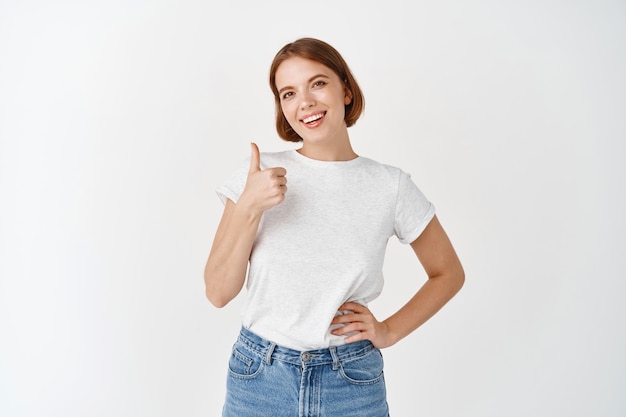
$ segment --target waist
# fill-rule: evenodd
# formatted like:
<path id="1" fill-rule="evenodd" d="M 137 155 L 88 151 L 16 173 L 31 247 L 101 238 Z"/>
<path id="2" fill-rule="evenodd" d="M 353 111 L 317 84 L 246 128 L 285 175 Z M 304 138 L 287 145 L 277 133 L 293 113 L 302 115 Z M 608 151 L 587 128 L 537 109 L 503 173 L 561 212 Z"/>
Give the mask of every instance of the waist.
<path id="1" fill-rule="evenodd" d="M 271 341 L 265 339 L 242 326 L 238 339 L 242 343 L 249 349 L 254 351 L 263 356 L 265 361 L 269 363 L 272 359 L 299 365 L 305 365 L 309 366 L 343 362 L 350 359 L 362 356 L 372 350 L 376 349 L 369 340 L 359 341 L 352 343 L 327 348 L 304 351 L 297 350 L 281 346 Z"/>

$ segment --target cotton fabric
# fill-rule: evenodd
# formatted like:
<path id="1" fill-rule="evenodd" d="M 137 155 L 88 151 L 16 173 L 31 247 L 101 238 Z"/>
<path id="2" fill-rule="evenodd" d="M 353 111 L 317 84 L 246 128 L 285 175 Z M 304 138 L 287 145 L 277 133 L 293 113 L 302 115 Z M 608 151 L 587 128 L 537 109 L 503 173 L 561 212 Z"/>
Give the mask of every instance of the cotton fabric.
<path id="1" fill-rule="evenodd" d="M 366 306 L 381 293 L 383 286 L 383 262 L 388 239 L 395 235 L 401 243 L 409 244 L 421 234 L 435 214 L 435 208 L 405 171 L 361 156 L 349 161 L 321 161 L 308 158 L 293 150 L 261 153 L 261 168 L 283 167 L 287 170 L 288 190 L 282 203 L 264 212 L 252 250 L 242 313 L 242 325 L 256 334 L 281 346 L 300 351 L 320 349 L 344 344 L 344 336 L 332 336 L 330 322 L 345 301 L 354 301 Z M 249 158 L 215 191 L 224 203 L 228 198 L 236 203 L 244 188 L 249 168 Z"/>
<path id="2" fill-rule="evenodd" d="M 383 369 L 382 353 L 367 340 L 330 348 L 302 352 L 282 347 L 243 328 L 234 346 L 228 367 L 227 390 L 222 417 L 389 417 Z"/>

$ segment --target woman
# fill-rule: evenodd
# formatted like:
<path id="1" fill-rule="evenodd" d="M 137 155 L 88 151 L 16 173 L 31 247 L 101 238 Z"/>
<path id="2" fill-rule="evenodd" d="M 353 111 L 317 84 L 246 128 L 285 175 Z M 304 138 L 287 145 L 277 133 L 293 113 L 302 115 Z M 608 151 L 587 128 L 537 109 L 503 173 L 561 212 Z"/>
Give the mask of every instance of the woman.
<path id="1" fill-rule="evenodd" d="M 303 143 L 300 149 L 260 154 L 256 145 L 251 143 L 251 158 L 217 190 L 225 206 L 205 269 L 206 296 L 217 308 L 225 305 L 241 292 L 249 265 L 241 329 L 230 359 L 223 416 L 335 416 L 382 417 L 388 415 L 381 349 L 392 346 L 424 323 L 461 289 L 464 281 L 463 268 L 431 205 L 405 171 L 355 154 L 347 130 L 357 121 L 364 107 L 363 95 L 346 62 L 332 46 L 318 39 L 304 38 L 284 46 L 275 57 L 270 69 L 270 86 L 275 96 L 277 132 L 284 140 Z M 429 278 L 411 300 L 390 317 L 380 322 L 366 306 L 383 291 L 382 265 L 387 241 L 392 235 L 412 247 Z"/>

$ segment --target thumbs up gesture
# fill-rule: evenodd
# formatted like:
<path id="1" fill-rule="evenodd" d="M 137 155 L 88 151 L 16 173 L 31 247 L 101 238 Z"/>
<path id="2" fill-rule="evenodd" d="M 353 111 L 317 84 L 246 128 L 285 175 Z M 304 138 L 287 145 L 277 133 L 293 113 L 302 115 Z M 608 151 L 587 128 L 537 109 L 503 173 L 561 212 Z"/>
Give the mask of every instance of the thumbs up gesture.
<path id="1" fill-rule="evenodd" d="M 238 201 L 248 205 L 251 210 L 257 214 L 262 214 L 262 212 L 283 202 L 287 188 L 286 169 L 281 167 L 270 168 L 262 170 L 260 166 L 260 153 L 258 147 L 255 143 L 251 143 L 251 153 L 250 166 L 244 190 Z"/>

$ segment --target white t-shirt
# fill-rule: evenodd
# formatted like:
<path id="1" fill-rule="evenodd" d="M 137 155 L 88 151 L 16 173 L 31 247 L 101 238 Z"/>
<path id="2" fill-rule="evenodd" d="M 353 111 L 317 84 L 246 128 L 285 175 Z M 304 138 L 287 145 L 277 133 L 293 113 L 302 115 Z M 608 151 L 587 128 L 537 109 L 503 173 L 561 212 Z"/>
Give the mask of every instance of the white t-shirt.
<path id="1" fill-rule="evenodd" d="M 435 214 L 435 209 L 405 171 L 361 156 L 349 161 L 322 161 L 310 159 L 293 150 L 261 154 L 261 168 L 283 167 L 287 170 L 288 190 L 282 203 L 264 212 L 252 250 L 246 286 L 247 292 L 242 311 L 242 325 L 262 337 L 285 347 L 300 350 L 311 350 L 344 344 L 344 337 L 330 334 L 330 323 L 344 301 L 353 301 L 366 305 L 381 294 L 383 286 L 383 262 L 388 239 L 395 234 L 401 243 L 411 243 L 420 235 Z M 245 186 L 249 165 L 249 159 L 216 191 L 224 204 L 227 198 L 236 203 Z"/>

